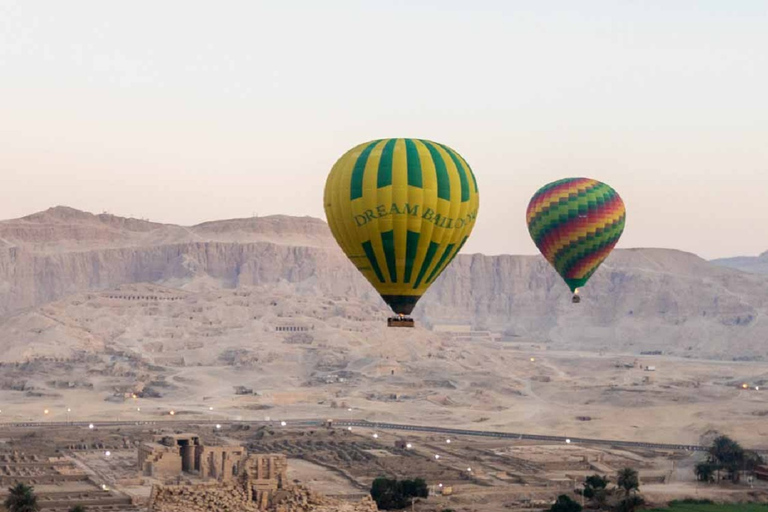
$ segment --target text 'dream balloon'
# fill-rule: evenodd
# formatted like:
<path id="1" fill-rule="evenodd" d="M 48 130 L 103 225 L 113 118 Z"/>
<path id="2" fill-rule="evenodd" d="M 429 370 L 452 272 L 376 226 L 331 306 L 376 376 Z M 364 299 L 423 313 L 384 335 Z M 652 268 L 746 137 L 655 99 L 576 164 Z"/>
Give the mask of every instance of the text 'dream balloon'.
<path id="1" fill-rule="evenodd" d="M 439 143 L 416 139 L 382 139 L 361 144 L 344 154 L 333 167 L 327 179 L 324 197 L 324 207 L 331 231 L 344 252 L 397 314 L 408 315 L 424 292 L 460 251 L 474 227 L 479 205 L 478 189 L 474 174 L 464 159 L 452 149 Z"/>

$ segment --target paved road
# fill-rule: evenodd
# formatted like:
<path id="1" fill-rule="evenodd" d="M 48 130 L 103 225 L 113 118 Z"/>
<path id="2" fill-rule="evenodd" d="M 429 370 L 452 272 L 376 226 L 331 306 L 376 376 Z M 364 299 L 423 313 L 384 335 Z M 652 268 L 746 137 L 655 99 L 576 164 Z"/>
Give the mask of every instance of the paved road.
<path id="1" fill-rule="evenodd" d="M 684 451 L 706 451 L 707 447 L 696 445 L 655 443 L 639 441 L 633 441 L 554 436 L 479 430 L 460 429 L 441 427 L 399 424 L 382 422 L 370 422 L 366 420 L 334 420 L 333 425 L 339 427 L 356 427 L 373 429 L 406 431 L 492 438 L 546 441 L 565 443 L 568 438 L 571 443 L 591 444 Z M 92 424 L 95 428 L 125 426 L 164 426 L 195 425 L 208 426 L 237 424 L 259 426 L 265 425 L 280 426 L 280 421 L 242 421 L 210 420 L 159 420 L 157 421 L 104 421 L 84 422 L 80 421 L 68 422 L 32 422 L 0 423 L 0 428 L 57 428 L 69 426 L 77 426 L 87 428 Z M 293 419 L 285 421 L 289 427 L 313 428 L 322 427 L 326 424 L 326 419 Z M 756 450 L 760 453 L 768 453 L 768 450 Z"/>
<path id="2" fill-rule="evenodd" d="M 474 436 L 496 438 L 549 441 L 565 443 L 568 438 L 571 443 L 596 444 L 601 444 L 619 446 L 652 448 L 673 450 L 706 451 L 706 447 L 695 445 L 667 444 L 635 441 L 626 441 L 602 439 L 594 439 L 528 434 L 492 431 L 485 431 L 424 426 L 405 425 L 388 423 L 374 423 L 366 421 L 336 421 L 333 425 L 344 426 L 354 426 L 370 428 L 436 433 L 441 433 L 451 435 Z"/>

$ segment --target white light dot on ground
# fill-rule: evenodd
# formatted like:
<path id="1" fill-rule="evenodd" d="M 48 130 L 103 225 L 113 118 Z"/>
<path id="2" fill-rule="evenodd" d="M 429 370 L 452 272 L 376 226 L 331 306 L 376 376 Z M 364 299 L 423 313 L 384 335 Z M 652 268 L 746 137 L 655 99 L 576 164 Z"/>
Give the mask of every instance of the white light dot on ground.
<path id="1" fill-rule="evenodd" d="M 281 426 L 285 426 L 288 424 L 284 421 L 281 421 Z"/>
<path id="2" fill-rule="evenodd" d="M 373 434 L 373 438 L 378 439 L 379 435 L 378 437 L 378 434 Z"/>
<path id="3" fill-rule="evenodd" d="M 450 441 L 452 440 L 448 439 L 446 441 L 447 444 L 449 444 L 452 442 Z"/>
<path id="4" fill-rule="evenodd" d="M 111 456 L 111 452 L 110 451 L 106 451 L 105 454 L 106 457 L 110 457 Z"/>
<path id="5" fill-rule="evenodd" d="M 350 426 L 351 427 L 347 427 L 347 429 L 348 431 L 352 431 L 352 427 Z"/>
<path id="6" fill-rule="evenodd" d="M 566 439 L 565 441 L 568 445 L 569 443 L 570 445 L 571 441 L 570 439 Z"/>
<path id="7" fill-rule="evenodd" d="M 221 429 L 221 425 L 219 424 L 217 424 L 216 427 L 216 429 Z"/>
<path id="8" fill-rule="evenodd" d="M 90 423 L 92 424 L 89 424 L 89 429 L 94 429 L 94 424 Z"/>
<path id="9" fill-rule="evenodd" d="M 410 443 L 409 442 L 406 446 L 407 449 L 410 449 L 414 446 Z"/>
<path id="10" fill-rule="evenodd" d="M 434 456 L 436 460 L 439 460 L 440 459 L 440 455 L 435 454 L 437 455 Z"/>

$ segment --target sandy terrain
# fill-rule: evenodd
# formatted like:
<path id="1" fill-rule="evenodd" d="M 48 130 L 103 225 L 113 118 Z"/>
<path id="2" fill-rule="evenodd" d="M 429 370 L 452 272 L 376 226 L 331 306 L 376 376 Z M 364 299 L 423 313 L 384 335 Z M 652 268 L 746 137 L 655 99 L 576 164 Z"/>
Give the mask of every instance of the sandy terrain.
<path id="1" fill-rule="evenodd" d="M 172 336 L 164 331 L 169 323 L 182 323 L 180 302 L 156 306 L 138 303 L 121 311 L 122 331 L 113 338 L 110 352 L 92 359 L 7 364 L 0 369 L 5 382 L 0 394 L 4 421 L 119 419 L 132 420 L 173 418 L 249 419 L 344 418 L 583 437 L 695 444 L 707 430 L 724 431 L 751 447 L 768 448 L 767 403 L 768 364 L 761 362 L 731 362 L 648 356 L 546 350 L 545 344 L 454 340 L 425 330 L 388 330 L 376 322 L 354 323 L 368 329 L 364 335 L 346 324 L 335 328 L 318 319 L 294 318 L 287 323 L 312 327 L 308 333 L 276 333 L 271 325 L 285 323 L 278 314 L 266 313 L 254 320 L 257 303 L 281 300 L 276 296 L 243 296 L 243 292 L 221 291 L 214 302 L 202 306 L 202 323 L 217 323 L 224 332 L 214 343 L 190 341 L 186 335 Z M 94 333 L 110 329 L 116 313 L 101 298 L 48 305 L 47 310 L 53 318 L 76 317 Z M 132 392 L 152 389 L 159 397 L 129 398 Z M 235 385 L 253 389 L 255 394 L 235 395 Z M 325 307 L 333 310 L 337 302 L 330 299 Z M 8 389 L 23 381 L 24 390 Z M 152 349 L 160 342 L 164 350 Z"/>
<path id="2" fill-rule="evenodd" d="M 421 474 L 462 491 L 433 503 L 460 510 L 512 510 L 523 501 L 545 499 L 596 469 L 636 464 L 651 480 L 667 474 L 668 485 L 648 484 L 648 492 L 659 499 L 699 492 L 691 483 L 695 457 L 619 451 L 604 446 L 570 447 L 460 439 L 449 447 L 443 438 L 416 435 L 412 452 L 393 448 L 401 434 L 360 430 L 318 443 L 291 429 L 291 421 L 306 418 L 350 419 L 575 437 L 694 444 L 714 431 L 728 434 L 750 448 L 768 449 L 768 356 L 763 343 L 766 277 L 718 268 L 691 255 L 664 250 L 630 250 L 607 262 L 578 310 L 560 296 L 553 278 L 534 258 L 469 256 L 458 258 L 422 305 L 417 329 L 384 328 L 386 313 L 368 284 L 352 277 L 319 221 L 284 218 L 226 221 L 187 228 L 57 210 L 0 225 L 12 245 L 0 255 L 2 311 L 9 312 L 0 318 L 0 422 L 122 420 L 285 420 L 288 426 L 260 441 L 252 432 L 218 431 L 218 441 L 243 441 L 255 450 L 285 453 L 294 459 L 290 475 L 329 494 L 355 494 L 379 474 Z M 128 482 L 133 476 L 134 449 L 118 432 L 74 430 L 71 444 L 95 437 L 100 445 L 71 456 L 98 480 L 122 485 L 123 493 L 145 497 L 148 487 Z M 429 330 L 431 320 L 454 318 L 484 332 L 460 336 Z M 31 447 L 52 456 L 54 447 L 46 436 Z M 0 436 L 15 447 L 20 432 Z M 642 355 L 652 349 L 667 355 Z M 581 462 L 598 458 L 593 467 Z"/>
<path id="3" fill-rule="evenodd" d="M 417 507 L 424 512 L 452 508 L 460 512 L 522 510 L 530 504 L 546 504 L 559 494 L 572 492 L 587 475 L 598 473 L 613 476 L 619 468 L 630 466 L 640 471 L 642 492 L 651 503 L 661 504 L 672 499 L 706 497 L 721 501 L 768 500 L 768 487 L 765 482 L 756 482 L 753 489 L 746 482 L 738 486 L 698 486 L 694 483 L 693 467 L 703 454 L 644 449 L 618 449 L 607 446 L 555 443 L 453 436 L 447 444 L 446 436 L 411 432 L 397 433 L 367 428 L 346 429 L 273 427 L 245 428 L 227 425 L 222 431 L 204 429 L 190 425 L 176 425 L 176 430 L 199 430 L 203 444 L 236 443 L 255 453 L 286 453 L 289 458 L 289 479 L 322 493 L 357 501 L 377 476 L 420 477 L 426 480 L 433 495 Z M 138 476 L 136 447 L 159 431 L 138 426 L 91 429 L 84 427 L 45 429 L 3 428 L 7 444 L 0 449 L 4 453 L 37 454 L 38 460 L 57 452 L 91 477 L 91 482 L 41 483 L 38 491 L 46 496 L 65 495 L 71 501 L 87 494 L 91 499 L 129 496 L 141 500 L 147 498 L 154 479 Z M 23 465 L 10 467 L 10 473 L 29 470 Z M 195 481 L 195 475 L 184 475 L 182 481 Z M 443 488 L 452 490 L 451 496 L 440 496 Z M 409 442 L 412 448 L 403 448 L 398 442 Z M 105 492 L 99 488 L 102 484 L 109 486 Z"/>
<path id="4" fill-rule="evenodd" d="M 357 496 L 365 491 L 351 484 L 349 480 L 326 468 L 305 460 L 300 459 L 290 458 L 288 461 L 288 476 L 290 480 L 298 480 L 308 487 L 316 491 L 326 495 L 337 496 Z"/>

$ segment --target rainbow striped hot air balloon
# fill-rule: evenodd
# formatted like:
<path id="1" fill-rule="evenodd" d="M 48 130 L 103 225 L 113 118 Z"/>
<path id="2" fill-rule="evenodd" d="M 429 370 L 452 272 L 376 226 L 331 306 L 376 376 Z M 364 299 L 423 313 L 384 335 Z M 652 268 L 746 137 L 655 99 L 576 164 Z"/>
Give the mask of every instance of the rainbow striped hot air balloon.
<path id="1" fill-rule="evenodd" d="M 624 204 L 617 192 L 608 185 L 589 178 L 566 178 L 547 184 L 535 193 L 527 207 L 527 222 L 530 235 L 542 254 L 564 280 L 574 294 L 574 302 L 578 302 L 578 289 L 584 285 L 616 245 L 624 229 L 626 214 Z"/>
<path id="2" fill-rule="evenodd" d="M 359 145 L 345 153 L 334 165 L 327 179 L 324 197 L 324 207 L 331 231 L 344 252 L 380 294 L 387 304 L 400 316 L 409 315 L 422 295 L 459 252 L 473 229 L 479 205 L 477 184 L 473 173 L 466 161 L 452 149 L 439 143 L 416 139 L 382 139 Z"/>

